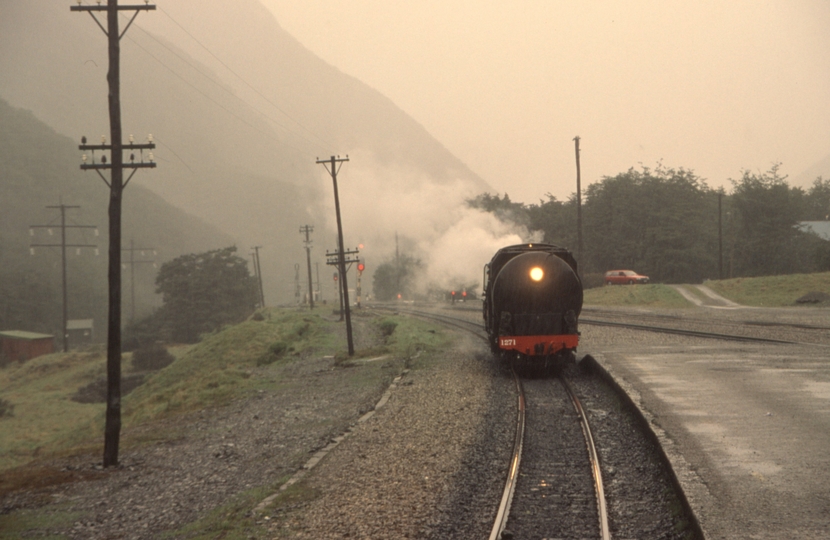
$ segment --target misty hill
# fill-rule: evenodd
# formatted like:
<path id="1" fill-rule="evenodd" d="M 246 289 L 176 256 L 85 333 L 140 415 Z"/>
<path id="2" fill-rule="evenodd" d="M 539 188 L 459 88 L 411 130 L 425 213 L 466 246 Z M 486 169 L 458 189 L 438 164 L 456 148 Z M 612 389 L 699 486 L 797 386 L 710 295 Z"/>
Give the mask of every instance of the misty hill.
<path id="1" fill-rule="evenodd" d="M 82 172 L 79 168 L 77 142 L 56 132 L 35 118 L 31 112 L 15 108 L 0 98 L 0 328 L 28 330 L 60 334 L 61 316 L 61 255 L 59 247 L 38 247 L 30 254 L 30 244 L 61 244 L 61 209 L 46 207 L 64 205 L 81 207 L 66 210 L 66 225 L 71 226 L 97 225 L 99 236 L 91 229 L 67 228 L 67 244 L 98 245 L 98 256 L 93 248 L 69 248 L 67 259 L 69 319 L 94 318 L 101 337 L 106 327 L 107 289 L 108 206 L 109 190 L 97 175 Z M 147 313 L 158 301 L 154 294 L 155 271 L 152 261 L 158 265 L 179 255 L 232 245 L 232 238 L 200 220 L 172 206 L 146 188 L 131 182 L 125 192 L 122 233 L 125 247 L 148 248 L 144 254 L 135 251 L 135 278 L 137 317 Z M 132 312 L 130 289 L 130 268 L 124 268 L 124 320 L 128 320 Z M 37 228 L 29 233 L 32 225 L 52 225 L 51 229 Z M 123 257 L 125 264 L 130 258 L 126 252 Z"/>
<path id="2" fill-rule="evenodd" d="M 809 188 L 817 178 L 830 179 L 830 153 L 821 160 L 811 166 L 791 179 L 792 185 L 805 186 L 809 189 Z"/>
<path id="3" fill-rule="evenodd" d="M 145 186 L 171 203 L 229 232 L 243 248 L 260 244 L 267 299 L 293 297 L 295 265 L 305 260 L 299 226 L 315 224 L 313 260 L 321 263 L 324 250 L 336 247 L 331 180 L 316 159 L 338 154 L 351 156 L 340 172 L 343 219 L 347 245 L 367 244 L 366 256 L 377 258 L 394 251 L 395 230 L 416 247 L 452 225 L 450 209 L 462 203 L 464 198 L 488 189 L 485 183 L 385 96 L 320 60 L 287 34 L 258 0 L 242 0 L 229 4 L 188 0 L 160 3 L 157 11 L 141 13 L 122 40 L 122 100 L 124 135 L 134 133 L 139 141 L 152 132 L 157 143 L 158 169 L 139 172 L 132 183 Z M 38 118 L 77 141 L 83 134 L 96 142 L 101 133 L 108 133 L 106 71 L 106 38 L 86 13 L 70 13 L 69 5 L 47 0 L 29 0 L 4 4 L 4 15 L 0 20 L 0 97 L 33 111 Z M 77 154 L 67 162 L 77 164 Z"/>

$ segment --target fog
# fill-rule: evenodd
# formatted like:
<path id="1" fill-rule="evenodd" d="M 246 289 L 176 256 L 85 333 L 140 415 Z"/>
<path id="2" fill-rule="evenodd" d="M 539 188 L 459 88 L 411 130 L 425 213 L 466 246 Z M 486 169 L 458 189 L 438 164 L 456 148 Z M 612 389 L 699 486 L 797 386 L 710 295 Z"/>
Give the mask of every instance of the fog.
<path id="1" fill-rule="evenodd" d="M 423 281 L 447 287 L 481 281 L 481 266 L 503 245 L 537 240 L 531 231 L 516 230 L 483 213 L 468 208 L 465 201 L 485 191 L 510 194 L 511 200 L 536 204 L 550 193 L 562 201 L 575 191 L 574 136 L 581 136 L 582 186 L 641 165 L 691 168 L 711 186 L 726 186 L 744 170 L 765 170 L 778 161 L 794 185 L 807 186 L 818 175 L 830 176 L 830 35 L 830 4 L 821 1 L 668 3 L 643 1 L 575 3 L 529 0 L 520 4 L 458 0 L 396 4 L 374 0 L 240 0 L 232 6 L 188 0 L 155 2 L 159 10 L 140 14 L 122 41 L 122 103 L 126 132 L 155 134 L 159 167 L 132 180 L 234 237 L 243 255 L 249 246 L 260 245 L 267 298 L 284 301 L 294 296 L 294 265 L 306 261 L 299 226 L 314 225 L 312 263 L 325 264 L 325 251 L 336 248 L 331 178 L 315 159 L 349 154 L 338 178 L 346 246 L 363 245 L 368 277 L 398 249 L 428 265 Z M 24 2 L 0 1 L 0 97 L 76 140 L 83 134 L 106 132 L 106 39 L 87 15 L 69 12 L 69 3 L 35 0 Z"/>
<path id="2" fill-rule="evenodd" d="M 777 161 L 794 185 L 808 186 L 817 175 L 830 176 L 830 5 L 822 0 L 664 2 L 651 0 L 574 2 L 529 0 L 518 3 L 447 0 L 399 4 L 376 0 L 263 0 L 286 30 L 323 59 L 377 89 L 402 107 L 499 192 L 508 192 L 513 200 L 535 203 L 549 192 L 562 199 L 575 191 L 574 136 L 581 136 L 583 182 L 590 183 L 642 164 L 652 167 L 661 159 L 665 166 L 690 168 L 715 188 L 741 176 L 741 170 L 764 171 Z"/>

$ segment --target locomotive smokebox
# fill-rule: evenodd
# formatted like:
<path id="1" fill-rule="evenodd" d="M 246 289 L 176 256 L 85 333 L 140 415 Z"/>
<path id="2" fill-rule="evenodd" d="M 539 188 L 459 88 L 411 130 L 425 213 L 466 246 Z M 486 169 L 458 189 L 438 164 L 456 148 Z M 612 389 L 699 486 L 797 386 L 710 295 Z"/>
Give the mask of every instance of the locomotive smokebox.
<path id="1" fill-rule="evenodd" d="M 505 263 L 495 278 L 492 289 L 495 324 L 500 335 L 546 335 L 576 332 L 576 319 L 581 311 L 583 300 L 583 289 L 577 274 L 567 262 L 553 253 L 541 251 L 531 251 L 515 256 Z"/>

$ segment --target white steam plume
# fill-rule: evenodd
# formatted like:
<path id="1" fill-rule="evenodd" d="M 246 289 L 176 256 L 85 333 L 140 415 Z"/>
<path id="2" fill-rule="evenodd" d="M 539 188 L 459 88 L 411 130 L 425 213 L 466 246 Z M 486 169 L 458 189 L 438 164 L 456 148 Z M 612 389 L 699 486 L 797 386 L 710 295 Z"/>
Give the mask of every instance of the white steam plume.
<path id="1" fill-rule="evenodd" d="M 377 162 L 364 154 L 355 153 L 338 172 L 338 184 L 346 250 L 363 243 L 362 255 L 368 264 L 363 282 L 379 264 L 395 256 L 397 232 L 400 253 L 420 259 L 426 265 L 426 274 L 420 283 L 425 287 L 431 285 L 449 289 L 476 282 L 480 292 L 483 266 L 499 248 L 513 244 L 538 240 L 523 227 L 502 222 L 492 214 L 468 207 L 465 201 L 479 194 L 480 190 L 472 181 L 459 179 L 437 179 Z M 325 245 L 335 246 L 336 226 L 331 182 L 328 176 L 328 187 L 322 191 L 329 194 L 323 200 L 326 235 L 333 239 Z"/>

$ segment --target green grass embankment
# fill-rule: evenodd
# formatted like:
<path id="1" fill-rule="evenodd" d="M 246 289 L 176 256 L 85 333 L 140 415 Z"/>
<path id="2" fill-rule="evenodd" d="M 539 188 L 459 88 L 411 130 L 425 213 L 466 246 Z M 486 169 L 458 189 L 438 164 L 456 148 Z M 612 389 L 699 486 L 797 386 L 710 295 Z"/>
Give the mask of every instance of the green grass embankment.
<path id="1" fill-rule="evenodd" d="M 647 284 L 645 285 L 610 285 L 584 290 L 584 304 L 602 306 L 641 306 L 665 308 L 683 308 L 694 306 L 682 297 L 678 292 L 668 285 L 656 284 Z"/>
<path id="2" fill-rule="evenodd" d="M 761 307 L 785 307 L 797 305 L 811 306 L 823 306 L 827 307 L 830 303 L 826 301 L 816 304 L 796 304 L 798 299 L 810 293 L 818 292 L 830 295 L 830 272 L 808 274 L 796 274 L 777 276 L 769 276 L 746 278 L 737 278 L 714 281 L 708 281 L 704 284 L 717 293 L 741 305 Z"/>
<path id="3" fill-rule="evenodd" d="M 334 355 L 341 367 L 353 365 L 355 358 L 386 354 L 409 360 L 424 351 L 442 346 L 448 338 L 430 324 L 404 317 L 387 317 L 373 320 L 385 337 L 384 343 L 365 350 L 357 350 L 355 357 L 348 357 L 345 341 L 336 327 L 343 324 L 327 320 L 315 313 L 292 310 L 267 310 L 261 320 L 252 319 L 206 336 L 199 344 L 170 347 L 177 359 L 164 369 L 146 374 L 144 383 L 123 398 L 122 425 L 127 435 L 131 427 L 191 411 L 223 406 L 233 400 L 246 397 L 260 390 L 276 390 L 281 383 L 281 366 L 311 355 L 321 356 Z M 21 363 L 13 362 L 0 368 L 0 397 L 11 412 L 0 417 L 0 472 L 57 454 L 93 450 L 102 445 L 105 403 L 79 403 L 72 399 L 79 389 L 106 377 L 105 354 L 99 350 L 95 352 L 54 353 Z M 344 377 L 344 384 L 373 384 L 361 379 L 361 370 L 351 370 Z M 123 377 L 134 373 L 130 355 L 125 353 L 122 365 Z M 128 436 L 122 436 L 122 445 L 131 443 Z"/>

